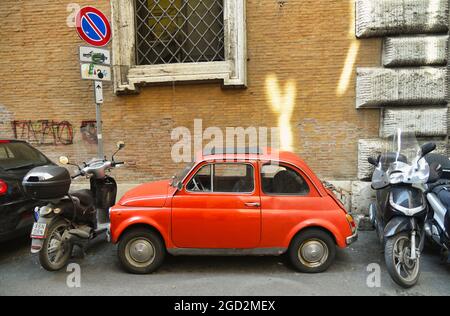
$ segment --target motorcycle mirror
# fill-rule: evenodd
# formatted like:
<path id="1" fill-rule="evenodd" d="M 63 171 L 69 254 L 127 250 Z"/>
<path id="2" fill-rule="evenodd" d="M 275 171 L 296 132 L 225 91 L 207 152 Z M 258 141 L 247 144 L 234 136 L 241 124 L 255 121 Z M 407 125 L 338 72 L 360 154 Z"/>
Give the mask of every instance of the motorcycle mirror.
<path id="1" fill-rule="evenodd" d="M 371 157 L 369 157 L 368 160 L 368 162 L 372 165 L 376 167 L 378 166 L 378 162 L 375 158 Z"/>
<path id="2" fill-rule="evenodd" d="M 64 156 L 61 156 L 59 159 L 60 164 L 64 165 L 68 165 L 69 164 L 69 160 L 68 157 Z"/>
<path id="3" fill-rule="evenodd" d="M 123 150 L 121 149 L 125 148 L 126 144 L 125 146 L 125 142 L 121 141 L 120 140 L 117 144 L 117 149 L 119 150 Z"/>
<path id="4" fill-rule="evenodd" d="M 427 143 L 421 146 L 421 150 L 422 158 L 424 157 L 435 150 L 436 148 L 437 147 L 435 143 Z"/>

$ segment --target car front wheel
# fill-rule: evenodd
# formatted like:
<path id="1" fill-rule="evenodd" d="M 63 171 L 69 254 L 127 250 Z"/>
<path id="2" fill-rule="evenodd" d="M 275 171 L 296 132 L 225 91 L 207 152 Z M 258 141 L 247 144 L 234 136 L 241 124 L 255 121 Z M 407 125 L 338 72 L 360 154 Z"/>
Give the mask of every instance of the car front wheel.
<path id="1" fill-rule="evenodd" d="M 139 229 L 135 229 L 128 232 L 120 239 L 118 250 L 118 256 L 122 265 L 126 271 L 135 274 L 149 274 L 155 272 L 162 264 L 164 260 L 166 251 L 165 248 L 164 243 L 158 235 L 150 230 L 141 228 Z"/>
<path id="2" fill-rule="evenodd" d="M 334 241 L 330 236 L 330 235 L 323 231 L 318 229 L 308 229 L 296 236 L 292 242 L 289 251 L 290 260 L 295 268 L 302 273 L 318 273 L 325 272 L 331 265 L 334 261 L 336 254 L 336 246 Z"/>

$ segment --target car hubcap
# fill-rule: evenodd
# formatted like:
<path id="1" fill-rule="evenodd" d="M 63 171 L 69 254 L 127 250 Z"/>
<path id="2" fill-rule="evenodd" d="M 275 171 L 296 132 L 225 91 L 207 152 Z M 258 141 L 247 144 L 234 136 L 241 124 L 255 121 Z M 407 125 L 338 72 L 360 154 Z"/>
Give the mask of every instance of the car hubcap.
<path id="1" fill-rule="evenodd" d="M 135 239 L 130 242 L 127 247 L 126 254 L 130 262 L 134 265 L 139 267 L 143 267 L 147 266 L 153 262 L 155 257 L 155 250 L 153 244 L 149 240 L 143 239 Z"/>
<path id="2" fill-rule="evenodd" d="M 302 263 L 303 264 L 311 268 L 318 267 L 322 265 L 327 261 L 329 254 L 328 248 L 326 244 L 319 240 L 309 240 L 304 242 L 301 246 L 299 250 L 299 258 Z"/>

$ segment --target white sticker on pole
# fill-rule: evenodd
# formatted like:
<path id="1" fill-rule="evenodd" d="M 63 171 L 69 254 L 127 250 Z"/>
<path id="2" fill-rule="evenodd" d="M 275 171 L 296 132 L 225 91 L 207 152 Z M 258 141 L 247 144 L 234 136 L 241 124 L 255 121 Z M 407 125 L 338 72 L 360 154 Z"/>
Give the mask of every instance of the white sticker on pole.
<path id="1" fill-rule="evenodd" d="M 111 65 L 111 55 L 109 50 L 93 47 L 81 46 L 79 50 L 80 60 L 83 63 L 92 63 L 102 65 Z"/>
<path id="2" fill-rule="evenodd" d="M 81 75 L 83 80 L 109 81 L 112 81 L 111 67 L 107 66 L 92 64 L 81 64 Z"/>
<path id="3" fill-rule="evenodd" d="M 100 81 L 96 81 L 95 84 L 94 88 L 95 90 L 95 94 L 96 104 L 102 104 L 104 103 L 103 90 L 103 83 Z"/>

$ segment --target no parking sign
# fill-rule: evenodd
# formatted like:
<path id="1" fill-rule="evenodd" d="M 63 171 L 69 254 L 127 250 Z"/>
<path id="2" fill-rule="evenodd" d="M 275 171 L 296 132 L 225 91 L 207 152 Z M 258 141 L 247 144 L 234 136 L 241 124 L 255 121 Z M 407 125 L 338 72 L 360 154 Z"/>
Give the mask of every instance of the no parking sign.
<path id="1" fill-rule="evenodd" d="M 99 10 L 93 7 L 88 6 L 83 8 L 78 12 L 76 20 L 77 31 L 80 37 L 89 44 L 93 46 L 100 47 L 106 46 L 110 42 L 112 33 L 110 23 L 107 17 Z"/>

